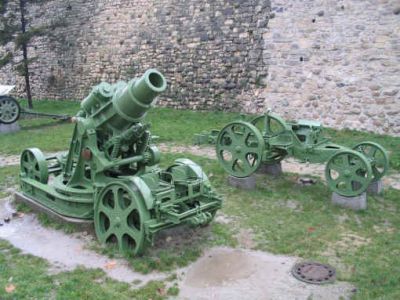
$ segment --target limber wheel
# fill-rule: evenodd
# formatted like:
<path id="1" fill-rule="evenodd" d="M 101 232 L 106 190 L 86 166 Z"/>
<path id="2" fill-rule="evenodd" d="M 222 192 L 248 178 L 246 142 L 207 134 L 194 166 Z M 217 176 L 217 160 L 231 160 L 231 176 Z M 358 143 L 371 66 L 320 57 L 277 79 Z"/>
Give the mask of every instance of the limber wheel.
<path id="1" fill-rule="evenodd" d="M 144 223 L 151 217 L 143 202 L 140 194 L 133 183 L 129 183 L 114 181 L 103 188 L 96 198 L 94 215 L 95 231 L 100 243 L 105 244 L 115 244 L 121 253 L 128 253 L 136 255 L 140 255 L 144 250 L 147 242 L 145 234 Z"/>
<path id="2" fill-rule="evenodd" d="M 257 117 L 252 120 L 251 119 L 251 124 L 255 126 L 262 134 L 268 136 L 268 137 L 277 136 L 286 131 L 286 124 L 284 120 L 277 116 L 273 116 L 266 114 L 268 115 L 262 115 Z"/>
<path id="3" fill-rule="evenodd" d="M 20 162 L 20 173 L 21 177 L 26 177 L 40 182 L 44 184 L 48 182 L 48 169 L 46 159 L 42 152 L 37 148 L 28 148 L 23 151 L 21 155 Z"/>
<path id="4" fill-rule="evenodd" d="M 279 118 L 276 118 L 269 115 L 263 115 L 255 118 L 251 120 L 251 124 L 255 126 L 263 135 L 270 137 L 277 136 L 285 132 L 285 125 L 284 121 Z M 278 163 L 286 157 L 287 153 L 286 151 L 279 149 L 272 149 L 267 152 L 265 157 L 263 159 L 264 162 L 268 164 L 273 164 Z"/>
<path id="5" fill-rule="evenodd" d="M 21 111 L 19 103 L 13 98 L 11 97 L 4 97 L 0 98 L 0 123 L 9 124 L 13 123 L 17 121 L 20 115 L 20 111 Z"/>
<path id="6" fill-rule="evenodd" d="M 389 160 L 388 155 L 385 149 L 380 145 L 376 143 L 371 142 L 367 142 L 369 141 L 360 143 L 353 147 L 353 151 L 354 150 L 363 154 L 370 162 L 372 170 L 373 176 L 373 180 L 378 180 L 382 178 L 386 173 L 389 167 Z"/>
<path id="7" fill-rule="evenodd" d="M 245 177 L 249 176 L 257 170 L 261 162 L 263 152 L 265 148 L 264 140 L 259 130 L 253 125 L 247 122 L 239 121 L 232 122 L 225 126 L 218 135 L 216 147 L 217 155 L 219 161 L 223 168 L 231 175 L 237 177 Z"/>
<path id="8" fill-rule="evenodd" d="M 359 195 L 367 189 L 372 179 L 372 170 L 369 161 L 361 154 L 355 151 L 349 150 L 344 150 L 333 155 L 328 161 L 325 170 L 325 175 L 329 188 L 336 193 L 346 197 L 350 197 Z"/>

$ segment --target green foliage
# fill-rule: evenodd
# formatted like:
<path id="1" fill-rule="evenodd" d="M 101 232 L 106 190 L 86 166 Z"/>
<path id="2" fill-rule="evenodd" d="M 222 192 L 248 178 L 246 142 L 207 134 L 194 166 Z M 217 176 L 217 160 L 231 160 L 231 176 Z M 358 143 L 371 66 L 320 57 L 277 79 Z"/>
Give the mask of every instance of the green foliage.
<path id="1" fill-rule="evenodd" d="M 170 287 L 167 292 L 168 295 L 173 296 L 177 296 L 179 293 L 179 288 L 175 285 L 171 287 Z"/>
<path id="2" fill-rule="evenodd" d="M 1 57 L 0 60 L 0 68 L 1 68 L 6 65 L 10 62 L 11 62 L 12 58 L 13 58 L 13 54 L 10 52 L 6 52 L 6 54 Z"/>
<path id="3" fill-rule="evenodd" d="M 14 70 L 16 71 L 18 75 L 23 76 L 25 76 L 29 74 L 27 65 L 28 66 L 33 62 L 37 60 L 37 58 L 30 58 L 25 61 L 23 60 L 19 63 L 14 66 Z"/>
<path id="4" fill-rule="evenodd" d="M 25 32 L 17 34 L 14 41 L 15 47 L 15 49 L 21 49 L 24 45 L 28 45 L 32 38 L 35 37 L 45 35 L 47 30 L 47 26 L 40 26 L 42 27 L 37 27 L 31 28 Z"/>

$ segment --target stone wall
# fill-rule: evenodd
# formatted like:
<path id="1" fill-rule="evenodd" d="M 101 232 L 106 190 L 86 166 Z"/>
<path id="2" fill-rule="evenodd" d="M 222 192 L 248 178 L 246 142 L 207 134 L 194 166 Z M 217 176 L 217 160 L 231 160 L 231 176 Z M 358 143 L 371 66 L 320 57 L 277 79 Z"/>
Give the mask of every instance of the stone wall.
<path id="1" fill-rule="evenodd" d="M 341 0 L 337 1 L 323 0 L 306 1 L 296 0 L 273 0 L 272 5 L 272 17 L 268 24 L 269 30 L 265 37 L 265 63 L 269 65 L 268 86 L 264 92 L 265 105 L 290 119 L 304 118 L 320 120 L 329 127 L 357 129 L 400 135 L 400 5 L 399 1 L 375 0 Z"/>
<path id="2" fill-rule="evenodd" d="M 50 35 L 36 39 L 30 49 L 30 54 L 39 58 L 32 66 L 32 91 L 35 98 L 66 99 L 81 99 L 90 91 L 90 87 L 102 81 L 114 82 L 121 79 L 125 80 L 141 74 L 148 68 L 156 67 L 165 75 L 169 84 L 168 91 L 161 97 L 160 104 L 180 108 L 211 109 L 234 109 L 239 110 L 255 106 L 247 95 L 253 95 L 255 90 L 260 88 L 267 75 L 267 68 L 262 57 L 263 39 L 270 12 L 270 3 L 264 0 L 237 1 L 227 0 L 200 1 L 160 0 L 114 0 L 88 1 L 78 0 L 62 1 L 56 0 L 28 7 L 29 16 L 38 27 L 44 22 L 58 24 Z M 19 91 L 23 91 L 23 80 L 8 75 L 0 77 L 8 83 L 17 82 Z M 259 99 L 258 103 L 263 106 L 263 99 Z"/>
<path id="3" fill-rule="evenodd" d="M 49 36 L 36 38 L 29 52 L 39 58 L 32 66 L 33 95 L 37 98 L 64 99 L 82 99 L 89 91 L 91 86 L 103 80 L 112 82 L 139 74 L 149 67 L 157 67 L 165 74 L 169 83 L 168 92 L 161 97 L 159 104 L 180 108 L 235 110 L 245 112 L 261 112 L 269 108 L 289 119 L 317 119 L 329 127 L 359 129 L 400 136 L 400 4 L 395 0 L 290 0 L 272 0 L 272 13 L 268 1 L 196 0 L 111 1 L 56 0 L 28 8 L 35 23 L 64 21 Z M 23 92 L 23 79 L 14 76 L 10 68 L 4 68 L 0 74 L 0 82 L 17 83 L 19 92 Z"/>

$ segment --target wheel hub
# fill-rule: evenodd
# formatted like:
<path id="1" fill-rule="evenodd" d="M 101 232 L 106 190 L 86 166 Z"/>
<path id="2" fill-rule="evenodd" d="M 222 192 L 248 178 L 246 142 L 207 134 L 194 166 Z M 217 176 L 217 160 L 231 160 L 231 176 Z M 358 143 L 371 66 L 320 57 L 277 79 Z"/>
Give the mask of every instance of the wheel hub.
<path id="1" fill-rule="evenodd" d="M 120 217 L 116 217 L 115 219 L 114 226 L 118 228 L 118 226 L 119 228 L 121 224 L 121 220 Z"/>

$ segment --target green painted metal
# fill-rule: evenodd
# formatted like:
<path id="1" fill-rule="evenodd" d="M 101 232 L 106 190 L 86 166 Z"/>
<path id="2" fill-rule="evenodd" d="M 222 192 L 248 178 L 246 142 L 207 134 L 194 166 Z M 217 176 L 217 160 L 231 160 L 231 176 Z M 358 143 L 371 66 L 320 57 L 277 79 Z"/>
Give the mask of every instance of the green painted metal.
<path id="1" fill-rule="evenodd" d="M 46 207 L 52 212 L 62 216 L 88 220 L 94 220 L 96 235 L 101 243 L 115 243 L 121 252 L 129 252 L 136 255 L 141 254 L 152 241 L 156 232 L 171 227 L 186 223 L 195 226 L 208 224 L 222 204 L 222 198 L 213 190 L 207 177 L 199 166 L 189 159 L 177 159 L 170 167 L 163 169 L 159 168 L 160 154 L 154 143 L 148 125 L 143 122 L 147 112 L 152 106 L 157 95 L 166 89 L 166 81 L 163 75 L 155 69 L 150 69 L 140 78 L 125 82 L 121 81 L 114 84 L 102 83 L 94 87 L 91 93 L 81 102 L 81 109 L 73 119 L 75 126 L 68 153 L 56 156 L 45 157 L 39 149 L 35 148 L 26 149 L 21 156 L 20 184 L 24 195 Z"/>
<path id="2" fill-rule="evenodd" d="M 70 116 L 66 115 L 54 114 L 45 113 L 32 111 L 25 108 L 21 108 L 20 104 L 11 96 L 6 95 L 4 96 L 0 96 L 0 123 L 7 124 L 11 124 L 19 120 L 21 115 L 28 115 L 36 117 L 47 117 L 60 120 L 66 121 L 70 120 Z"/>
<path id="3" fill-rule="evenodd" d="M 238 177 L 245 177 L 257 170 L 260 165 L 265 145 L 263 137 L 258 129 L 253 125 L 247 122 L 239 121 L 228 123 L 224 128 L 223 128 L 217 138 L 216 147 L 217 156 L 220 163 L 225 170 L 232 175 Z"/>
<path id="4" fill-rule="evenodd" d="M 0 123 L 9 124 L 16 122 L 20 116 L 21 110 L 19 103 L 13 98 L 9 96 L 0 96 Z"/>
<path id="5" fill-rule="evenodd" d="M 307 120 L 301 120 L 294 122 L 288 122 L 275 113 L 267 112 L 248 121 L 241 120 L 229 123 L 220 131 L 216 139 L 195 139 L 195 141 L 206 143 L 216 144 L 216 150 L 219 163 L 230 175 L 238 177 L 247 177 L 254 173 L 261 163 L 270 164 L 278 163 L 286 157 L 291 156 L 303 162 L 318 163 L 327 163 L 325 173 L 328 186 L 333 191 L 341 195 L 350 197 L 358 195 L 365 191 L 373 180 L 378 180 L 386 174 L 389 164 L 389 160 L 386 150 L 381 146 L 372 142 L 364 142 L 357 145 L 352 149 L 337 144 L 331 143 L 329 139 L 323 135 L 323 127 L 319 122 Z M 213 130 L 213 135 L 216 135 L 217 130 Z M 208 136 L 203 132 L 201 136 Z"/>

